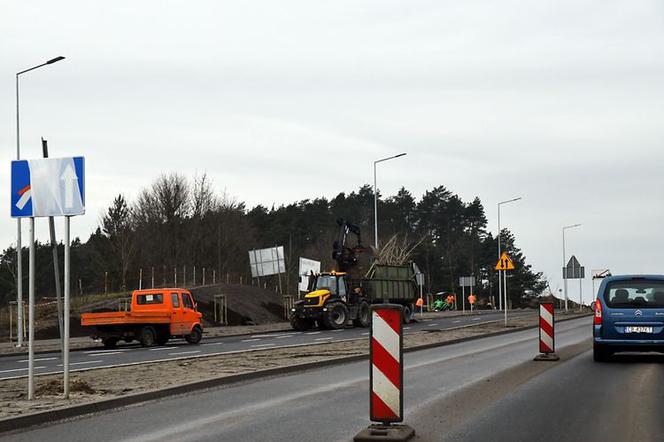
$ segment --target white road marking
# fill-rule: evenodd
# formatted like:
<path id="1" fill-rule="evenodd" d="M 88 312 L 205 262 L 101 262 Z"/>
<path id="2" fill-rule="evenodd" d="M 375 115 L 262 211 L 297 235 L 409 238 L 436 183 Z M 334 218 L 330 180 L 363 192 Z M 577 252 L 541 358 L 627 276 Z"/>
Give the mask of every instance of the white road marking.
<path id="1" fill-rule="evenodd" d="M 458 323 L 462 321 L 460 320 L 457 320 L 453 321 L 453 323 Z"/>
<path id="2" fill-rule="evenodd" d="M 267 347 L 274 346 L 277 344 L 271 343 L 268 343 L 264 344 L 255 344 L 250 346 L 254 348 L 261 347 Z"/>
<path id="3" fill-rule="evenodd" d="M 241 340 L 241 342 L 253 342 L 262 340 L 257 338 L 255 339 L 249 339 Z"/>
<path id="4" fill-rule="evenodd" d="M 220 345 L 225 344 L 222 342 L 216 342 L 214 343 L 206 343 L 200 344 L 203 346 Z"/>
<path id="5" fill-rule="evenodd" d="M 170 356 L 180 355 L 191 354 L 201 353 L 201 350 L 196 350 L 194 351 L 179 352 L 171 353 L 167 354 Z"/>
<path id="6" fill-rule="evenodd" d="M 332 332 L 341 332 L 345 330 L 343 329 L 339 329 L 335 330 L 332 330 Z"/>
<path id="7" fill-rule="evenodd" d="M 433 323 L 431 324 L 427 325 L 430 327 L 440 325 L 437 323 Z"/>
<path id="8" fill-rule="evenodd" d="M 111 352 L 93 353 L 89 353 L 88 356 L 93 357 L 97 357 L 101 356 L 118 354 L 122 354 L 124 352 L 116 351 L 109 351 Z"/>
<path id="9" fill-rule="evenodd" d="M 368 332 L 366 332 L 361 334 L 364 336 L 371 334 Z"/>
<path id="10" fill-rule="evenodd" d="M 290 338 L 294 336 L 292 335 L 288 335 L 284 336 L 280 336 L 275 338 L 276 339 L 281 339 Z"/>
<path id="11" fill-rule="evenodd" d="M 176 349 L 179 347 L 171 346 L 167 346 L 169 347 L 160 347 L 147 349 L 150 351 L 159 351 Z"/>
<path id="12" fill-rule="evenodd" d="M 410 327 L 403 327 L 404 330 L 409 330 L 412 328 Z"/>
<path id="13" fill-rule="evenodd" d="M 88 361 L 82 362 L 70 363 L 70 365 L 82 365 L 100 363 L 105 362 L 102 360 L 95 360 L 93 361 Z M 63 366 L 62 364 L 58 364 L 58 367 L 62 367 Z"/>
<path id="14" fill-rule="evenodd" d="M 483 318 L 473 318 L 472 321 L 478 321 L 482 319 Z"/>
<path id="15" fill-rule="evenodd" d="M 272 338 L 277 336 L 281 336 L 284 334 L 280 333 L 271 333 L 273 334 L 256 335 L 252 335 L 251 338 Z"/>
<path id="16" fill-rule="evenodd" d="M 331 337 L 322 337 L 324 338 L 319 338 L 315 339 L 315 341 L 319 341 L 328 340 L 334 339 Z"/>
<path id="17" fill-rule="evenodd" d="M 28 368 L 27 366 L 26 368 L 22 368 L 5 370 L 0 371 L 0 373 L 6 373 L 19 371 L 26 370 L 27 372 Z M 34 367 L 35 371 L 37 369 L 42 369 L 46 367 L 42 366 L 37 366 L 39 367 Z"/>
<path id="18" fill-rule="evenodd" d="M 128 349 L 106 349 L 108 350 L 98 349 L 100 350 L 84 351 L 85 354 L 95 353 L 114 352 L 125 352 L 130 350 Z"/>
<path id="19" fill-rule="evenodd" d="M 319 331 L 315 331 L 317 332 L 309 332 L 305 334 L 307 335 L 314 335 L 322 333 Z"/>
<path id="20" fill-rule="evenodd" d="M 59 358 L 55 357 L 50 357 L 48 358 L 35 358 L 34 361 L 36 362 L 41 361 L 45 361 L 56 360 Z M 25 360 L 20 360 L 17 362 L 22 363 L 30 361 L 27 359 L 23 359 Z"/>

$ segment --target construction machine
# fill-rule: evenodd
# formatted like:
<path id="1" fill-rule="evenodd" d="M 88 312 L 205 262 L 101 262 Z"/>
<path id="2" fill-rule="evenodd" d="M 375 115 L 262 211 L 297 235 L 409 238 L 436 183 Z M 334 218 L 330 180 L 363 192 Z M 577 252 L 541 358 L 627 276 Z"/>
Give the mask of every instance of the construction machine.
<path id="1" fill-rule="evenodd" d="M 368 272 L 363 273 L 362 258 L 371 256 L 372 252 L 362 244 L 360 230 L 358 226 L 340 217 L 337 221 L 339 228 L 338 238 L 333 245 L 332 257 L 338 270 L 310 275 L 309 280 L 308 291 L 303 300 L 297 301 L 291 311 L 289 318 L 293 328 L 301 331 L 310 329 L 316 325 L 320 328 L 338 329 L 343 328 L 350 322 L 355 326 L 368 327 L 370 323 L 370 307 L 372 303 L 388 302 L 402 304 L 403 310 L 404 322 L 409 323 L 417 293 L 413 265 L 395 266 L 372 264 Z M 349 234 L 353 234 L 356 240 L 354 245 L 349 245 Z"/>

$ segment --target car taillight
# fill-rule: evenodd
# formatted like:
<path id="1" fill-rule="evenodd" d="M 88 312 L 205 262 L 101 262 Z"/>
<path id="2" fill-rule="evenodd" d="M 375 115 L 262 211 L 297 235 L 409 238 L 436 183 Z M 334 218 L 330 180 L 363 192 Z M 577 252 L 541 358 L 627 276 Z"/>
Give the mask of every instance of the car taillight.
<path id="1" fill-rule="evenodd" d="M 601 325 L 602 323 L 602 308 L 601 303 L 599 299 L 596 299 L 595 303 L 595 307 L 594 324 L 597 325 Z"/>

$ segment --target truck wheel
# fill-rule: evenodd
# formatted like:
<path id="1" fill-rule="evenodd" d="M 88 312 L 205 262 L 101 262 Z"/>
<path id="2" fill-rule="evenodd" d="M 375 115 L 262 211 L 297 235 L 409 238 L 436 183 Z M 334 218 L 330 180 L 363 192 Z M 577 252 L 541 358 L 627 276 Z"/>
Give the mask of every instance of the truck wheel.
<path id="1" fill-rule="evenodd" d="M 360 327 L 367 328 L 370 324 L 370 309 L 368 303 L 362 301 L 358 310 L 358 318 L 353 321 L 353 323 L 356 327 Z"/>
<path id="2" fill-rule="evenodd" d="M 407 305 L 403 306 L 402 313 L 402 320 L 403 324 L 409 324 L 411 321 L 411 307 Z"/>
<path id="3" fill-rule="evenodd" d="M 305 331 L 310 329 L 313 325 L 313 321 L 309 319 L 295 317 L 291 317 L 290 319 L 290 323 L 293 329 L 299 331 Z"/>
<path id="4" fill-rule="evenodd" d="M 140 342 L 143 347 L 151 347 L 155 345 L 156 333 L 153 327 L 149 326 L 141 328 L 140 337 Z"/>
<path id="5" fill-rule="evenodd" d="M 335 302 L 328 305 L 324 317 L 324 323 L 327 328 L 335 330 L 340 329 L 344 327 L 347 321 L 349 315 L 347 307 L 343 303 Z"/>
<path id="6" fill-rule="evenodd" d="M 185 340 L 190 344 L 197 344 L 201 341 L 202 337 L 202 332 L 200 328 L 201 327 L 196 326 L 192 329 L 191 333 L 185 336 Z"/>
<path id="7" fill-rule="evenodd" d="M 102 342 L 104 346 L 104 348 L 109 349 L 111 349 L 116 348 L 116 347 L 118 340 L 117 338 L 104 338 Z"/>

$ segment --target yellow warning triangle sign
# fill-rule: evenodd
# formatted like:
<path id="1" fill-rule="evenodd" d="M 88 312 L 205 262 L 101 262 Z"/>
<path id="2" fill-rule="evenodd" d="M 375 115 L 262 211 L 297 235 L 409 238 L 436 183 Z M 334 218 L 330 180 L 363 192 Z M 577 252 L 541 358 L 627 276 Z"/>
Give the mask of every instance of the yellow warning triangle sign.
<path id="1" fill-rule="evenodd" d="M 495 270 L 503 270 L 501 271 L 510 270 L 514 270 L 515 268 L 514 263 L 506 252 L 503 252 L 495 267 Z"/>

